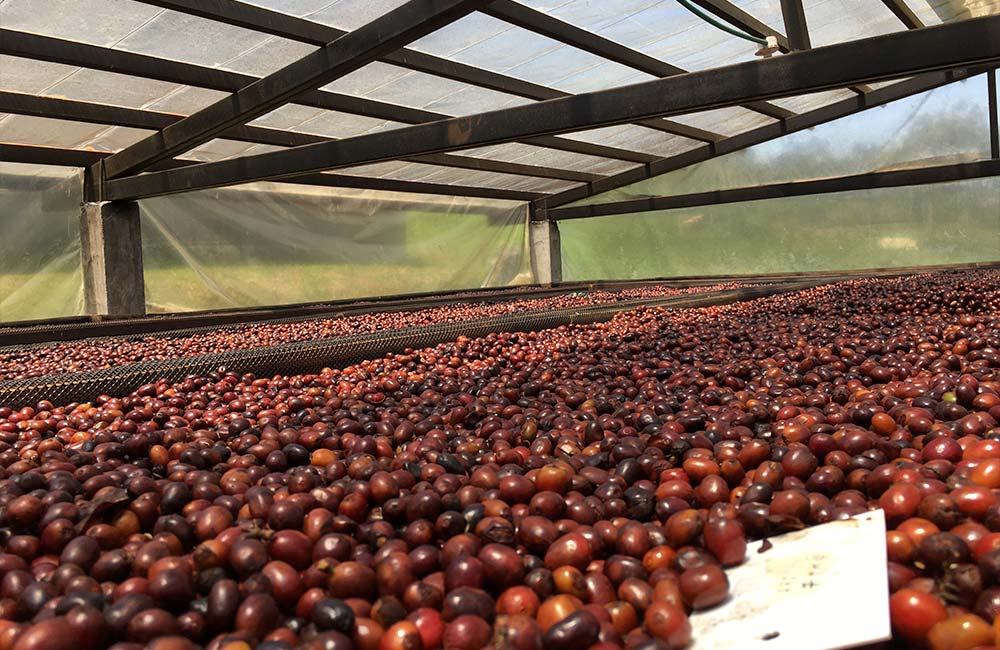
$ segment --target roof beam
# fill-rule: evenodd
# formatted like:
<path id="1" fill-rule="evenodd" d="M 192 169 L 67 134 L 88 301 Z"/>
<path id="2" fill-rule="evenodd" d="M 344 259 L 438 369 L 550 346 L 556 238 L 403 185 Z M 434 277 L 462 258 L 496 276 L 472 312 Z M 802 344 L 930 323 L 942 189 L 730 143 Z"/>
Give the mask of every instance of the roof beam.
<path id="1" fill-rule="evenodd" d="M 895 16 L 909 29 L 918 29 L 926 26 L 920 19 L 909 7 L 904 0 L 882 0 L 886 7 L 890 9 Z"/>
<path id="2" fill-rule="evenodd" d="M 668 196 L 659 196 L 604 204 L 550 209 L 545 212 L 547 220 L 560 220 L 597 217 L 684 208 L 852 191 L 877 189 L 959 181 L 1000 175 L 1000 160 L 981 161 L 868 173 L 829 178 L 771 184 Z"/>
<path id="3" fill-rule="evenodd" d="M 626 171 L 588 185 L 569 189 L 540 200 L 544 207 L 550 209 L 605 192 L 719 157 L 866 110 L 933 89 L 980 73 L 979 68 L 954 71 L 929 73 L 876 90 L 863 96 L 855 96 L 799 115 L 781 124 L 766 125 L 729 138 L 713 146 L 707 146 L 665 158 L 638 169 Z"/>
<path id="4" fill-rule="evenodd" d="M 139 0 L 145 3 L 285 38 L 315 45 L 323 45 L 345 34 L 343 30 L 295 17 L 276 11 L 231 0 Z M 535 100 L 544 100 L 567 96 L 571 94 L 545 86 L 410 49 L 402 49 L 382 56 L 378 60 L 408 69 Z M 651 120 L 640 125 L 661 131 L 705 142 L 716 141 L 724 136 L 667 120 Z"/>
<path id="5" fill-rule="evenodd" d="M 663 78 L 686 73 L 684 69 L 665 62 L 565 22 L 512 0 L 495 0 L 480 12 L 565 44 L 656 77 Z M 750 102 L 745 107 L 775 119 L 782 119 L 792 116 L 794 112 L 766 102 Z"/>
<path id="6" fill-rule="evenodd" d="M 365 66 L 387 52 L 394 51 L 486 5 L 490 0 L 408 0 L 406 3 L 273 73 L 131 145 L 103 160 L 102 169 L 106 179 L 141 171 L 156 162 L 187 152 L 233 126 L 242 125 L 288 103 L 299 95 L 341 78 Z"/>
<path id="7" fill-rule="evenodd" d="M 539 193 L 482 187 L 456 185 L 323 173 L 299 176 L 278 182 L 299 185 L 351 188 L 414 193 L 519 201 L 530 201 L 538 199 L 545 195 Z M 105 152 L 7 143 L 0 142 L 0 159 L 5 162 L 70 167 L 91 167 L 111 155 Z M 196 164 L 195 161 L 172 159 L 156 163 L 152 168 L 161 170 L 182 168 Z"/>
<path id="8" fill-rule="evenodd" d="M 0 28 L 0 54 L 80 67 L 233 93 L 257 81 L 259 77 L 213 68 L 19 31 Z M 321 90 L 312 90 L 298 97 L 295 103 L 318 108 L 408 124 L 417 124 L 451 118 L 445 114 Z M 528 141 L 524 143 L 575 153 L 641 163 L 657 160 L 658 156 L 564 138 L 551 137 Z"/>
<path id="9" fill-rule="evenodd" d="M 732 25 L 739 28 L 748 34 L 761 38 L 772 36 L 777 40 L 780 51 L 786 53 L 793 49 L 785 35 L 754 17 L 728 0 L 692 0 L 694 3 Z"/>
<path id="10" fill-rule="evenodd" d="M 789 44 L 792 50 L 804 50 L 811 49 L 811 43 L 804 8 L 801 0 L 780 0 L 783 20 Z"/>
<path id="11" fill-rule="evenodd" d="M 264 180 L 426 154 L 465 149 L 534 137 L 601 127 L 641 119 L 734 105 L 748 101 L 822 91 L 861 82 L 889 80 L 933 71 L 1000 61 L 1000 16 L 992 16 L 823 47 L 770 59 L 753 61 L 633 85 L 379 133 L 141 176 L 112 180 L 105 184 L 108 198 L 134 198 Z"/>
<path id="12" fill-rule="evenodd" d="M 0 113 L 7 113 L 157 131 L 180 121 L 182 115 L 57 98 L 0 91 Z M 606 177 L 595 174 L 473 157 L 447 154 L 433 154 L 406 159 L 411 161 L 431 165 L 532 177 L 582 182 L 593 182 Z M 335 139 L 312 134 L 257 126 L 240 125 L 219 133 L 218 137 L 244 142 L 284 147 L 291 147 L 327 141 Z"/>
<path id="13" fill-rule="evenodd" d="M 727 0 L 691 0 L 698 5 L 734 26 L 738 27 L 749 34 L 762 38 L 773 36 L 777 40 L 780 52 L 787 53 L 796 50 L 809 49 L 808 34 L 804 29 L 804 14 L 802 12 L 803 30 L 807 37 L 805 44 L 797 38 L 794 46 L 790 41 L 791 34 L 787 37 L 776 29 L 764 23 Z M 863 85 L 850 86 L 851 90 L 859 94 L 868 93 L 871 89 Z M 783 16 L 786 14 L 783 6 Z M 786 30 L 789 29 L 786 21 Z"/>

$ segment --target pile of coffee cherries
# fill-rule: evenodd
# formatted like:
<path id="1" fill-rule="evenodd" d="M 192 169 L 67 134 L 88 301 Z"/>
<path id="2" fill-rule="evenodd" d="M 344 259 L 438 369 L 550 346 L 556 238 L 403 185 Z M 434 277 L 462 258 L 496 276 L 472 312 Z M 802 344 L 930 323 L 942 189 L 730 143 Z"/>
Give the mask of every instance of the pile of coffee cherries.
<path id="1" fill-rule="evenodd" d="M 883 508 L 887 519 L 888 580 L 895 649 L 996 650 L 1000 593 L 1000 273 L 980 271 L 853 281 L 726 306 L 685 310 L 641 309 L 623 313 L 608 322 L 528 333 L 498 333 L 299 376 L 256 377 L 229 370 L 141 386 L 128 396 L 102 396 L 91 403 L 0 408 L 0 650 L 284 649 L 371 650 L 680 650 L 692 644 L 691 615 L 731 598 L 726 569 L 744 562 L 748 541 Z"/>
<path id="2" fill-rule="evenodd" d="M 512 314 L 594 306 L 625 301 L 662 298 L 755 285 L 749 284 L 724 283 L 714 285 L 679 289 L 663 285 L 647 285 L 611 291 L 603 290 L 582 291 L 544 298 L 525 298 L 493 302 L 475 301 L 471 296 L 469 301 L 418 310 L 374 313 L 282 323 L 243 324 L 185 336 L 148 335 L 134 338 L 119 337 L 58 343 L 21 350 L 0 352 L 0 381 L 103 369 L 147 361 L 181 358 L 235 350 L 259 348 L 303 341 L 313 341 L 366 333 L 495 317 Z"/>

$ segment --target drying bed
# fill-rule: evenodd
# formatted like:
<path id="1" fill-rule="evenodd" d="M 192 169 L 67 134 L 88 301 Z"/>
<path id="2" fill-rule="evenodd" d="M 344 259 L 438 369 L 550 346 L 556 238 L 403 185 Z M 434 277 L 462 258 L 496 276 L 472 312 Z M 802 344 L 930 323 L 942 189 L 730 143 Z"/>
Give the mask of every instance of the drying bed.
<path id="1" fill-rule="evenodd" d="M 506 648 L 681 649 L 691 642 L 690 614 L 728 599 L 727 568 L 744 562 L 746 541 L 879 509 L 886 513 L 890 611 L 898 647 L 945 650 L 995 647 L 1000 586 L 1000 272 L 982 271 L 842 282 L 730 304 L 688 309 L 638 308 L 604 321 L 530 332 L 495 332 L 302 375 L 269 378 L 224 371 L 150 383 L 131 393 L 83 404 L 42 403 L 0 411 L 0 649 L 179 648 L 494 649 Z"/>
<path id="2" fill-rule="evenodd" d="M 417 310 L 358 314 L 317 319 L 245 324 L 221 328 L 182 330 L 138 337 L 97 338 L 82 341 L 0 348 L 0 381 L 74 372 L 90 371 L 149 361 L 158 361 L 257 348 L 428 325 L 493 318 L 513 314 L 570 309 L 623 302 L 656 299 L 701 292 L 736 288 L 736 282 L 699 287 L 679 288 L 661 285 L 642 286 L 611 291 L 597 290 L 575 292 L 541 298 L 523 298 L 492 302 L 482 301 L 446 304 Z"/>

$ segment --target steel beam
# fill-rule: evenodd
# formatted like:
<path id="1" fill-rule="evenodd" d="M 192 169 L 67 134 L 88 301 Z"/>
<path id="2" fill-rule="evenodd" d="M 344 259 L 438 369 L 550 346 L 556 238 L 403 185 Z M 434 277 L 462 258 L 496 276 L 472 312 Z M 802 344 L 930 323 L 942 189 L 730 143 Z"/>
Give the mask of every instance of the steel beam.
<path id="1" fill-rule="evenodd" d="M 234 93 L 123 149 L 104 160 L 101 168 L 106 178 L 114 178 L 143 170 L 153 163 L 182 154 L 210 140 L 230 127 L 242 125 L 288 103 L 304 92 L 313 90 L 350 74 L 378 58 L 457 20 L 488 4 L 489 0 L 408 0 L 406 3 L 356 30 L 299 59 Z"/>
<path id="2" fill-rule="evenodd" d="M 812 48 L 802 0 L 781 0 L 782 14 L 789 45 L 794 50 L 807 50 Z"/>
<path id="3" fill-rule="evenodd" d="M 612 125 L 650 117 L 679 114 L 739 104 L 748 101 L 822 91 L 861 82 L 879 81 L 972 65 L 990 65 L 1000 60 L 1000 15 L 838 44 L 765 60 L 758 60 L 639 84 L 400 129 L 175 170 L 109 181 L 105 188 L 110 198 L 135 198 L 277 178 L 432 153 L 445 152 Z"/>
<path id="4" fill-rule="evenodd" d="M 541 193 L 471 186 L 444 184 L 324 173 L 304 175 L 280 181 L 293 185 L 306 185 L 445 195 L 516 201 L 534 201 L 546 196 Z M 0 143 L 0 160 L 5 162 L 85 168 L 91 167 L 111 154 L 103 152 L 18 144 Z M 153 169 L 174 169 L 197 164 L 193 161 L 173 159 L 157 163 Z"/>
<path id="5" fill-rule="evenodd" d="M 259 77 L 71 41 L 13 30 L 0 28 L 0 54 L 8 55 L 133 76 L 233 93 L 257 81 Z M 408 124 L 416 124 L 448 119 L 450 115 L 326 91 L 314 90 L 301 95 L 295 103 L 318 108 Z M 564 138 L 549 137 L 529 140 L 524 143 L 575 153 L 641 163 L 657 160 L 658 156 Z"/>
<path id="6" fill-rule="evenodd" d="M 730 24 L 741 29 L 751 35 L 761 38 L 772 36 L 776 38 L 780 51 L 787 53 L 794 49 L 790 46 L 788 38 L 776 29 L 764 23 L 727 0 L 691 0 L 696 4 Z"/>
<path id="7" fill-rule="evenodd" d="M 814 180 L 798 181 L 669 196 L 660 196 L 602 204 L 551 209 L 544 213 L 544 218 L 557 221 L 571 219 L 597 217 L 732 203 L 773 199 L 862 190 L 867 190 L 959 181 L 1000 175 L 1000 160 L 983 161 L 870 173 Z"/>
<path id="8" fill-rule="evenodd" d="M 701 7 L 729 23 L 742 29 L 749 34 L 762 38 L 774 36 L 778 43 L 779 51 L 786 53 L 796 50 L 809 49 L 807 42 L 806 47 L 792 46 L 789 38 L 776 29 L 764 23 L 738 7 L 728 0 L 691 0 Z M 862 85 L 852 85 L 849 89 L 860 95 L 871 91 L 869 87 Z"/>
<path id="9" fill-rule="evenodd" d="M 918 16 L 910 9 L 904 0 L 882 0 L 886 7 L 890 9 L 895 16 L 909 29 L 918 29 L 925 26 Z"/>
<path id="10" fill-rule="evenodd" d="M 146 3 L 298 41 L 313 44 L 324 44 L 344 34 L 341 30 L 264 8 L 230 0 L 140 0 Z M 537 100 L 545 100 L 566 96 L 570 94 L 549 87 L 441 58 L 411 49 L 404 49 L 384 56 L 378 60 L 405 68 L 505 93 Z M 712 142 L 721 139 L 721 135 L 667 120 L 651 120 L 640 125 L 704 142 Z"/>
<path id="11" fill-rule="evenodd" d="M 988 90 L 988 106 L 990 131 L 991 157 L 994 159 L 1000 159 L 1000 129 L 998 113 L 998 98 L 997 69 L 987 72 Z"/>
<path id="12" fill-rule="evenodd" d="M 582 29 L 512 0 L 496 0 L 480 11 L 503 21 L 620 64 L 659 78 L 663 78 L 687 73 L 684 69 L 657 59 L 586 30 Z M 767 102 L 750 102 L 745 107 L 775 119 L 784 119 L 796 113 Z"/>
<path id="13" fill-rule="evenodd" d="M 766 125 L 729 138 L 713 146 L 707 146 L 661 159 L 642 168 L 623 172 L 600 181 L 551 195 L 540 201 L 550 209 L 699 163 L 810 128 L 875 107 L 923 92 L 981 73 L 980 68 L 954 71 L 931 73 L 876 90 L 866 95 L 849 98 L 799 115 L 781 124 Z"/>
<path id="14" fill-rule="evenodd" d="M 181 115 L 72 100 L 0 91 L 0 112 L 158 131 L 182 119 Z M 546 178 L 580 182 L 593 182 L 605 177 L 595 174 L 466 156 L 443 154 L 433 154 L 425 156 L 417 156 L 407 160 L 425 164 L 530 177 Z M 334 139 L 311 134 L 257 126 L 237 126 L 220 133 L 218 137 L 237 141 L 285 147 L 290 147 L 326 141 Z"/>

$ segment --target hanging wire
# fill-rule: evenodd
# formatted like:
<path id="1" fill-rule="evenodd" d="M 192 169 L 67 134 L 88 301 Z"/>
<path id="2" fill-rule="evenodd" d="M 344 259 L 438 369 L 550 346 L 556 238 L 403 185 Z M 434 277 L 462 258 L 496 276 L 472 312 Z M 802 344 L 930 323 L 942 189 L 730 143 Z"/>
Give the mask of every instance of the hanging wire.
<path id="1" fill-rule="evenodd" d="M 738 37 L 755 43 L 763 46 L 767 46 L 767 40 L 746 33 L 730 25 L 720 21 L 710 14 L 704 11 L 689 0 L 676 0 L 683 6 L 698 17 L 719 29 Z"/>

